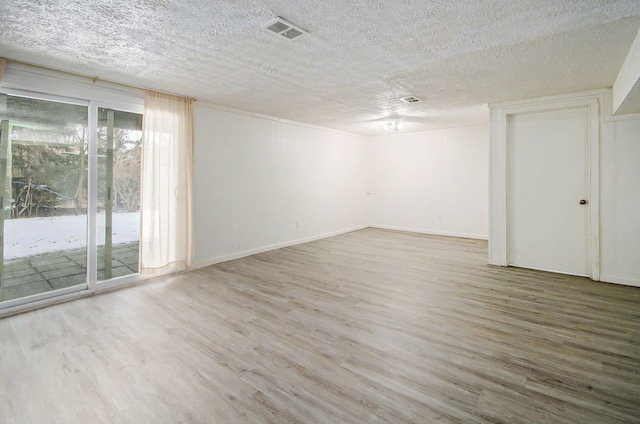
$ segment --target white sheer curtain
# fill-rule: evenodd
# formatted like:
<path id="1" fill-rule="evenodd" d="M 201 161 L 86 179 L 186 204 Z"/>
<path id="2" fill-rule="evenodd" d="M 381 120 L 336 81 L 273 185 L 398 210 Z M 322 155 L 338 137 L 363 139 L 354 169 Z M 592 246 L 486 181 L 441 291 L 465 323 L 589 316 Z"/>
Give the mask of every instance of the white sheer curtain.
<path id="1" fill-rule="evenodd" d="M 192 258 L 192 191 L 193 169 L 193 119 L 192 100 L 155 92 L 146 91 L 143 124 L 143 138 L 141 188 L 140 270 L 144 274 L 158 274 L 191 267 Z"/>

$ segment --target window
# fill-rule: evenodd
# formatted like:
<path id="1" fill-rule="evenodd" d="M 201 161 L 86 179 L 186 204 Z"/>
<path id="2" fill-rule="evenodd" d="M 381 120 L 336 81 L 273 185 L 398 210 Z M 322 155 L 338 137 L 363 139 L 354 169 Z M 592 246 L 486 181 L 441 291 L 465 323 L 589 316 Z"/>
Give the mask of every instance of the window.
<path id="1" fill-rule="evenodd" d="M 95 287 L 117 278 L 138 274 L 141 138 L 142 115 L 139 110 L 120 110 L 127 108 L 107 107 L 93 100 L 80 100 L 8 90 L 0 94 L 0 185 L 2 209 L 0 220 L 0 308 Z"/>

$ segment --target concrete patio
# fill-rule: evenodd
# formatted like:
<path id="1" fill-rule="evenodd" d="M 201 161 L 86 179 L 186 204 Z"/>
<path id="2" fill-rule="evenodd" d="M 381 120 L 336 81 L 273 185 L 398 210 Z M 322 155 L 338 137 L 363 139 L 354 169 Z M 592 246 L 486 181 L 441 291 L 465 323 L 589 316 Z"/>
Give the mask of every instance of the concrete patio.
<path id="1" fill-rule="evenodd" d="M 85 215 L 76 216 L 42 217 L 5 220 L 4 266 L 2 278 L 2 297 L 0 301 L 6 301 L 86 283 L 86 231 L 87 219 Z M 112 278 L 137 273 L 138 269 L 139 211 L 129 213 L 114 213 L 113 219 Z M 104 214 L 97 214 L 97 244 L 104 245 Z M 98 281 L 104 280 L 104 248 L 98 247 Z"/>
<path id="2" fill-rule="evenodd" d="M 1 301 L 11 300 L 46 292 L 84 284 L 86 280 L 86 249 L 73 249 L 69 250 L 47 253 L 5 261 L 2 279 L 3 288 Z M 112 278 L 132 274 L 138 272 L 138 242 L 117 244 L 113 246 Z M 104 248 L 98 248 L 98 281 L 104 280 Z"/>

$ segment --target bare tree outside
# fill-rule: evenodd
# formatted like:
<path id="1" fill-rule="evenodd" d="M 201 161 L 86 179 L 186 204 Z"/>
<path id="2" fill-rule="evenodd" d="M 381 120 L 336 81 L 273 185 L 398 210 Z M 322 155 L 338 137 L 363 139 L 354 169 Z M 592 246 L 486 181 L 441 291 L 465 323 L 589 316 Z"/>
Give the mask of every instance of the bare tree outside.
<path id="1" fill-rule="evenodd" d="M 71 126 L 65 131 L 59 131 L 53 134 L 48 130 L 49 136 L 45 142 L 41 141 L 43 129 L 36 127 L 22 127 L 17 125 L 12 128 L 13 145 L 12 150 L 12 193 L 11 218 L 69 215 L 77 215 L 86 213 L 86 135 L 87 127 L 80 125 Z"/>
<path id="2" fill-rule="evenodd" d="M 125 208 L 127 212 L 134 212 L 139 210 L 140 204 L 139 176 L 140 170 L 140 162 L 134 158 L 126 158 L 117 161 L 115 165 L 115 172 L 114 185 L 117 192 L 117 196 L 116 203 L 120 204 Z"/>
<path id="3" fill-rule="evenodd" d="M 115 195 L 113 199 L 115 211 L 137 212 L 140 207 L 140 183 L 141 161 L 141 149 L 142 145 L 141 134 L 140 130 L 134 130 L 114 128 L 114 153 L 113 157 L 114 177 L 114 185 Z M 104 194 L 105 188 L 103 178 L 99 178 L 98 197 L 99 201 L 98 205 L 99 209 L 104 208 Z M 98 151 L 99 157 L 99 175 L 103 175 L 105 164 L 103 158 L 106 152 L 103 145 L 99 145 Z M 104 128 L 99 129 L 99 138 L 104 139 Z"/>

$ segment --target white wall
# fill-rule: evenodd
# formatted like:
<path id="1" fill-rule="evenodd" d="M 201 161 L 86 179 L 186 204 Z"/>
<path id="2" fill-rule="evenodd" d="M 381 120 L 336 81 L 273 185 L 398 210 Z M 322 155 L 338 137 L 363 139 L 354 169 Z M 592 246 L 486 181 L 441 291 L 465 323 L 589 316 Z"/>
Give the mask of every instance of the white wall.
<path id="1" fill-rule="evenodd" d="M 369 138 L 231 111 L 222 110 L 198 101 L 194 108 L 195 142 L 194 187 L 195 252 L 195 266 L 200 266 L 307 240 L 369 226 L 367 197 L 369 172 Z"/>
<path id="2" fill-rule="evenodd" d="M 488 235 L 488 127 L 475 127 L 435 131 L 412 134 L 397 134 L 372 138 L 372 151 L 371 225 L 375 227 L 398 229 L 426 233 L 486 239 Z"/>
<path id="3" fill-rule="evenodd" d="M 196 265 L 202 265 L 368 226 L 409 230 L 419 232 L 485 238 L 488 234 L 488 166 L 489 146 L 488 127 L 463 128 L 412 134 L 401 134 L 370 138 L 253 116 L 239 112 L 226 111 L 198 102 L 195 108 L 195 193 Z M 640 189 L 640 117 L 601 117 L 601 155 L 600 159 L 601 199 L 601 280 L 640 286 Z"/>
<path id="4" fill-rule="evenodd" d="M 194 189 L 195 249 L 195 266 L 201 266 L 274 248 L 370 226 L 479 238 L 487 238 L 488 214 L 488 141 L 487 126 L 372 138 L 302 125 L 219 108 L 198 101 L 195 105 L 195 185 Z"/>
<path id="5" fill-rule="evenodd" d="M 635 114 L 635 118 L 605 122 L 602 129 L 601 150 L 601 278 L 604 281 L 640 286 L 640 118 Z"/>

